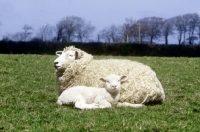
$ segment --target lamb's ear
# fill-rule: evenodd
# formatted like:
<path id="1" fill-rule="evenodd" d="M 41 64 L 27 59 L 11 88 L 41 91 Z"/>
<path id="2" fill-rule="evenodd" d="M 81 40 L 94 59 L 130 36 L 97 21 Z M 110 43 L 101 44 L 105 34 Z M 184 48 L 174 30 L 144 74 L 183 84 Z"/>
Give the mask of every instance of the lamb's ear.
<path id="1" fill-rule="evenodd" d="M 75 52 L 75 59 L 80 59 L 81 57 L 81 56 L 80 52 L 76 51 Z"/>
<path id="2" fill-rule="evenodd" d="M 56 51 L 56 55 L 59 56 L 62 54 L 62 51 Z"/>
<path id="3" fill-rule="evenodd" d="M 104 83 L 106 82 L 106 79 L 104 78 L 99 78 L 99 82 L 100 81 Z"/>
<path id="4" fill-rule="evenodd" d="M 124 76 L 121 76 L 120 80 L 122 81 L 120 82 L 124 82 L 127 81 L 128 77 L 128 76 L 123 75 Z"/>

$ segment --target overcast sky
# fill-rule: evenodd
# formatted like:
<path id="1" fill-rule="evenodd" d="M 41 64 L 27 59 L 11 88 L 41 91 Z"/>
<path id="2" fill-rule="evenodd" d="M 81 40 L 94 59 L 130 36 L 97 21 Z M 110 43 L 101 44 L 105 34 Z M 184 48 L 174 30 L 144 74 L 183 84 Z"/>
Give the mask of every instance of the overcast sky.
<path id="1" fill-rule="evenodd" d="M 96 27 L 95 33 L 104 28 L 109 26 L 113 24 L 120 25 L 124 23 L 126 18 L 132 18 L 133 20 L 137 20 L 141 18 L 155 16 L 164 18 L 168 18 L 189 13 L 200 13 L 200 0 L 0 0 L 0 39 L 2 39 L 2 36 L 9 34 L 13 34 L 17 32 L 22 31 L 22 27 L 26 24 L 32 26 L 36 32 L 42 25 L 49 24 L 55 26 L 61 19 L 67 16 L 75 16 L 80 17 L 84 19 L 89 22 Z"/>

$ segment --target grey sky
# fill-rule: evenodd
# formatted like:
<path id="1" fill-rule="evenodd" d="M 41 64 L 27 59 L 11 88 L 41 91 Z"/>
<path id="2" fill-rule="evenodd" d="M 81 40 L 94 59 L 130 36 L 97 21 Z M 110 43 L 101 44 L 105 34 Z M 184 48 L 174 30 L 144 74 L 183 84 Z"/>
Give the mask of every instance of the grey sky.
<path id="1" fill-rule="evenodd" d="M 126 18 L 132 18 L 133 20 L 137 20 L 144 17 L 148 17 L 155 16 L 159 17 L 168 18 L 189 13 L 200 13 L 200 0 L 0 0 L 0 40 L 3 35 L 12 34 L 17 32 L 22 31 L 22 27 L 26 24 L 32 26 L 36 32 L 44 24 L 56 25 L 58 21 L 67 16 L 72 16 L 72 15 L 84 18 L 85 20 L 89 22 L 96 27 L 95 33 L 100 30 L 113 24 L 119 25 L 124 23 Z"/>

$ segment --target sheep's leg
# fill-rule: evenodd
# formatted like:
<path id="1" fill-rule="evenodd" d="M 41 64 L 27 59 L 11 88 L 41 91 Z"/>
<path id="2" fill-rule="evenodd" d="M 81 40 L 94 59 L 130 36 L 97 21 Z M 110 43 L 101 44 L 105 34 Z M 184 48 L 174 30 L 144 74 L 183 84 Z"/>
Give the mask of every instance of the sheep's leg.
<path id="1" fill-rule="evenodd" d="M 131 107 L 142 107 L 146 105 L 142 104 L 133 104 L 126 102 L 122 102 L 124 103 L 118 103 L 117 106 L 123 106 L 128 107 L 126 106 Z"/>
<path id="2" fill-rule="evenodd" d="M 120 103 L 120 102 L 116 105 L 119 106 L 123 106 L 127 107 L 125 106 L 134 107 L 141 107 L 146 106 L 144 104 L 149 96 L 148 94 L 143 101 L 142 100 L 141 104 L 133 104 L 126 102 Z"/>
<path id="3" fill-rule="evenodd" d="M 120 103 L 120 102 L 116 105 L 119 106 L 123 106 L 127 107 L 125 106 L 135 107 L 139 107 L 146 106 L 144 104 L 149 96 L 147 95 L 144 100 L 143 100 L 141 104 L 133 104 L 126 102 Z"/>

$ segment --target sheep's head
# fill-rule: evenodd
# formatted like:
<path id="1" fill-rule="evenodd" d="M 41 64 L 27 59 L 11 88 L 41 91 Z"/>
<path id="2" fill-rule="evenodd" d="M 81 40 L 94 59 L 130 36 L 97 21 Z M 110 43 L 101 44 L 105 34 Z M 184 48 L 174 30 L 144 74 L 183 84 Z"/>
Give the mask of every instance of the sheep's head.
<path id="1" fill-rule="evenodd" d="M 121 83 L 125 82 L 128 78 L 129 77 L 122 75 L 124 76 L 120 76 L 113 74 L 110 75 L 104 78 L 103 77 L 99 79 L 101 82 L 105 83 L 105 87 L 108 92 L 112 93 L 116 93 L 116 92 L 118 93 L 120 91 L 121 87 Z"/>
<path id="2" fill-rule="evenodd" d="M 68 50 L 66 51 L 57 51 L 56 54 L 58 57 L 54 62 L 54 66 L 56 70 L 61 71 L 65 70 L 65 65 L 69 64 L 77 59 L 81 58 L 80 57 L 80 53 L 78 51 Z"/>

